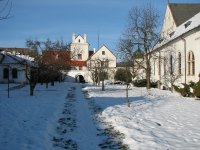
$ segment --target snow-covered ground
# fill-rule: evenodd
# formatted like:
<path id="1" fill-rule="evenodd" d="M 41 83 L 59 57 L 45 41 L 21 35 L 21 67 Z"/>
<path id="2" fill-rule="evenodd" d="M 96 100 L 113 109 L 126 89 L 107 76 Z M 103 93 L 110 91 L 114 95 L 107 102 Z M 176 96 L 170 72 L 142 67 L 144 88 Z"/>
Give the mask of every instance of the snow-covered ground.
<path id="1" fill-rule="evenodd" d="M 134 150 L 143 149 L 141 150 L 152 149 L 175 149 L 196 150 L 200 148 L 200 101 L 194 100 L 194 98 L 182 98 L 179 94 L 161 90 L 156 89 L 152 89 L 147 93 L 146 88 L 137 88 L 133 87 L 129 91 L 129 98 L 131 102 L 131 107 L 127 107 L 125 96 L 125 86 L 107 86 L 105 91 L 101 91 L 101 87 L 94 87 L 86 87 L 85 90 L 88 90 L 89 95 L 96 105 L 97 105 L 103 109 L 101 116 L 108 122 L 114 126 L 114 128 L 125 135 L 124 143 L 129 145 L 130 148 Z"/>
<path id="2" fill-rule="evenodd" d="M 34 96 L 29 96 L 29 87 L 27 86 L 20 89 L 15 89 L 10 92 L 10 98 L 7 98 L 6 84 L 0 84 L 0 149 L 5 150 L 19 149 L 24 150 L 30 149 L 35 150 L 68 149 L 73 150 L 77 149 L 84 150 L 109 149 L 126 149 L 126 145 L 135 150 L 144 149 L 191 149 L 199 149 L 200 145 L 200 102 L 191 98 L 184 98 L 175 93 L 156 89 L 152 89 L 147 93 L 146 88 L 137 88 L 133 87 L 129 90 L 129 94 L 131 103 L 131 107 L 127 107 L 125 96 L 125 86 L 107 85 L 105 91 L 101 91 L 101 87 L 86 86 L 82 91 L 81 88 L 84 85 L 71 83 L 56 83 L 54 87 L 50 86 L 47 90 L 44 85 L 37 85 Z M 84 95 L 90 97 L 85 100 Z M 120 143 L 120 139 L 125 144 Z"/>

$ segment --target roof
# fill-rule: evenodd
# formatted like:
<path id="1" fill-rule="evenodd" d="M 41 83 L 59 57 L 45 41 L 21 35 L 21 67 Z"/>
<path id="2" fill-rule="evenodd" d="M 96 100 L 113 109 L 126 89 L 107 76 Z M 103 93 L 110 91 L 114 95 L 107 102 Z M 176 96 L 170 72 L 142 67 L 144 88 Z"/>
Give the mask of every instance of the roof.
<path id="1" fill-rule="evenodd" d="M 68 66 L 69 64 L 70 59 L 71 59 L 70 55 L 70 51 L 62 50 L 46 50 L 48 51 L 43 51 L 42 54 L 42 60 L 45 64 L 49 64 L 60 63 L 60 64 Z"/>
<path id="2" fill-rule="evenodd" d="M 100 47 L 97 51 L 90 55 L 89 59 L 90 59 L 99 51 L 104 47 L 110 52 L 114 55 L 112 56 L 115 56 L 116 57 L 111 50 L 108 49 L 107 46 L 104 45 Z"/>
<path id="3" fill-rule="evenodd" d="M 94 51 L 90 50 L 89 53 L 89 57 L 91 57 L 94 53 Z"/>
<path id="4" fill-rule="evenodd" d="M 79 61 L 73 60 L 70 62 L 70 66 L 77 66 L 81 67 L 86 66 L 86 61 Z"/>
<path id="5" fill-rule="evenodd" d="M 29 60 L 21 57 L 19 57 L 15 55 L 13 55 L 9 53 L 2 51 L 4 52 L 0 52 L 1 60 L 0 59 L 0 64 L 6 65 L 15 64 L 27 65 L 31 67 L 36 67 L 38 66 Z"/>
<path id="6" fill-rule="evenodd" d="M 197 28 L 200 27 L 200 12 L 194 16 L 182 24 L 176 28 L 173 34 L 169 39 L 165 40 L 164 40 L 158 44 L 156 46 L 154 49 L 154 50 L 163 46 L 176 39 L 191 31 L 192 30 Z"/>
<path id="7" fill-rule="evenodd" d="M 184 3 L 180 4 L 179 2 L 179 4 L 175 3 L 169 3 L 169 6 L 171 10 L 174 20 L 177 26 L 181 25 L 183 23 L 195 15 L 200 12 L 200 3 L 192 4 L 182 4 Z"/>
<path id="8" fill-rule="evenodd" d="M 30 54 L 29 53 L 31 50 L 28 48 L 0 48 L 0 51 L 4 51 L 14 53 L 26 54 Z"/>

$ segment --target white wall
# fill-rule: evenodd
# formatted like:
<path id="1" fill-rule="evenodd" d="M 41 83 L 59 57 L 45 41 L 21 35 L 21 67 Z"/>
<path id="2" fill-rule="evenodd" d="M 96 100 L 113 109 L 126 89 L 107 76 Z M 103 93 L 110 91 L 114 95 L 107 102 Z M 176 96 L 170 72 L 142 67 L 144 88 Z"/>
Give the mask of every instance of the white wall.
<path id="1" fill-rule="evenodd" d="M 76 37 L 74 33 L 72 36 L 72 42 L 70 46 L 70 50 L 71 50 L 74 55 L 75 53 L 75 57 L 73 59 L 77 60 L 78 59 L 77 55 L 80 54 L 82 54 L 82 59 L 80 60 L 85 61 L 88 59 L 89 55 L 89 44 L 87 43 L 86 34 L 84 34 L 84 38 L 81 36 L 80 35 Z"/>
<path id="2" fill-rule="evenodd" d="M 181 54 L 181 71 L 182 75 L 181 78 L 176 82 L 183 83 L 185 82 L 185 75 L 186 77 L 186 83 L 188 83 L 191 81 L 195 82 L 199 81 L 200 66 L 200 30 L 198 29 L 199 31 L 192 31 L 185 35 L 184 38 L 186 41 L 186 54 L 185 56 L 184 47 L 184 41 L 180 38 L 172 42 L 160 50 L 161 54 L 161 56 L 168 57 L 169 57 L 170 54 L 167 52 L 166 51 L 171 48 L 173 48 L 176 52 L 176 56 L 172 56 L 175 57 L 177 57 L 179 51 Z M 164 64 L 162 60 L 161 65 L 161 75 L 158 74 L 158 70 L 159 66 L 158 59 L 156 59 L 155 68 L 153 62 L 152 65 L 152 79 L 159 80 L 160 76 L 163 76 L 164 74 Z M 193 75 L 188 75 L 188 63 L 187 65 L 188 59 L 188 54 L 191 50 L 194 54 L 195 60 L 195 74 Z M 176 72 L 178 72 L 178 66 L 177 64 L 173 64 L 174 67 L 176 67 Z M 186 59 L 186 75 L 185 72 L 185 57 Z M 154 68 L 156 69 L 155 71 L 155 75 L 153 74 L 154 72 Z M 157 54 L 158 57 L 158 51 L 156 54 Z"/>
<path id="3" fill-rule="evenodd" d="M 109 62 L 109 67 L 112 68 L 116 67 L 116 58 L 113 54 L 106 46 L 102 46 L 94 55 L 91 55 L 93 56 L 89 59 L 94 60 L 98 59 L 103 60 L 108 60 Z M 105 55 L 102 54 L 102 51 L 106 52 L 105 53 Z"/>

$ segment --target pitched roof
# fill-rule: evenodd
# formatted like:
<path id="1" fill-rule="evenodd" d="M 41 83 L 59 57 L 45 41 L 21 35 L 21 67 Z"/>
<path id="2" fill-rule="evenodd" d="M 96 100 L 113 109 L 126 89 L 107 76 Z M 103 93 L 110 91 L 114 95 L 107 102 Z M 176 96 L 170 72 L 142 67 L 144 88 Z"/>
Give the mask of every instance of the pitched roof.
<path id="1" fill-rule="evenodd" d="M 14 53 L 12 52 L 16 53 L 27 54 L 30 54 L 28 53 L 32 51 L 28 48 L 0 48 L 0 51 L 4 51 Z"/>
<path id="2" fill-rule="evenodd" d="M 81 67 L 86 66 L 86 61 L 82 61 L 72 60 L 71 62 L 70 60 L 70 65 L 73 66 L 77 66 Z"/>
<path id="3" fill-rule="evenodd" d="M 43 51 L 42 54 L 42 60 L 45 64 L 49 64 L 60 63 L 64 65 L 68 66 L 71 59 L 70 55 L 70 51 L 62 50 L 46 50 L 48 51 Z"/>
<path id="4" fill-rule="evenodd" d="M 171 10 L 174 20 L 177 26 L 181 25 L 183 23 L 195 15 L 200 12 L 200 3 L 196 4 L 198 3 L 194 4 L 195 3 L 191 4 L 185 4 L 181 3 L 183 4 L 178 3 L 180 4 L 174 3 L 169 3 L 169 6 Z"/>
<path id="5" fill-rule="evenodd" d="M 4 65 L 13 64 L 30 65 L 28 66 L 33 67 L 37 67 L 37 65 L 30 61 L 31 60 L 25 59 L 24 58 L 14 55 L 13 55 L 4 51 L 2 52 L 0 52 L 1 58 L 0 63 Z"/>
<path id="6" fill-rule="evenodd" d="M 179 38 L 185 34 L 188 33 L 193 30 L 196 29 L 200 30 L 200 12 L 194 16 L 193 17 L 189 19 L 185 22 L 176 28 L 174 32 L 173 31 L 173 35 L 168 39 L 165 39 L 159 43 L 155 46 L 154 50 L 160 48 L 165 45 L 178 38 Z"/>

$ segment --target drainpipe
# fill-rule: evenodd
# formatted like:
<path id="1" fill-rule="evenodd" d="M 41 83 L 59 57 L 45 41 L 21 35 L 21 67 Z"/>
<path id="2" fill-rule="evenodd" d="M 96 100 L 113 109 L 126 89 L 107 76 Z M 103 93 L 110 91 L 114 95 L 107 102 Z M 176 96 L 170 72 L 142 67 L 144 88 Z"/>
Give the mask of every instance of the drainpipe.
<path id="1" fill-rule="evenodd" d="M 187 67 L 186 62 L 186 40 L 182 37 L 180 38 L 183 40 L 184 44 L 184 50 L 185 60 L 184 58 L 185 63 L 185 85 L 186 83 L 186 72 L 187 68 L 186 67 Z"/>

